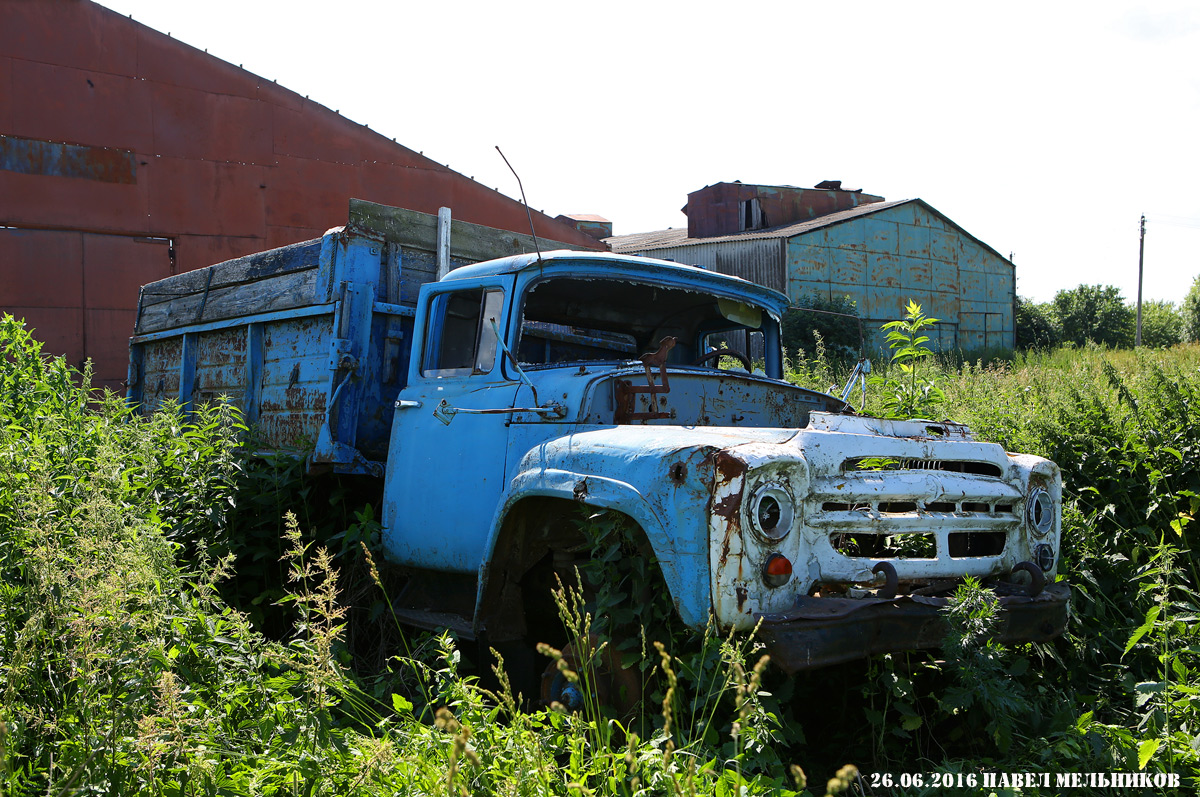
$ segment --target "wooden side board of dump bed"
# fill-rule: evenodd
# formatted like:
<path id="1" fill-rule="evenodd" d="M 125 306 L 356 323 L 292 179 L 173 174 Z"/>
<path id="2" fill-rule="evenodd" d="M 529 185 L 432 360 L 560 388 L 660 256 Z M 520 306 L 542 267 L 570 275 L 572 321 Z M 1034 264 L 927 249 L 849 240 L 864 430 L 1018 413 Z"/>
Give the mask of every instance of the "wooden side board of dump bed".
<path id="1" fill-rule="evenodd" d="M 406 382 L 415 306 L 420 286 L 438 277 L 438 217 L 351 199 L 349 223 L 316 239 L 250 255 L 144 285 L 130 354 L 129 399 L 149 413 L 170 399 L 189 407 L 227 395 L 257 432 L 259 444 L 268 449 L 314 448 L 310 461 L 347 472 L 376 472 L 387 448 L 395 396 Z M 451 222 L 448 267 L 535 250 L 533 237 L 462 222 Z M 563 243 L 539 241 L 542 250 L 565 247 Z"/>

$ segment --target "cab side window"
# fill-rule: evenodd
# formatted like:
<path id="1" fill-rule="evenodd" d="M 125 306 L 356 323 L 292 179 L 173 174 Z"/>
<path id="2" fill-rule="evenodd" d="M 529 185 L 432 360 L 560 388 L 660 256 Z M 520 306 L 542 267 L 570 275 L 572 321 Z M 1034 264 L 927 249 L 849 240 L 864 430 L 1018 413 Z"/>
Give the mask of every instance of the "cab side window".
<path id="1" fill-rule="evenodd" d="M 495 363 L 498 348 L 497 333 L 502 314 L 504 294 L 502 290 L 478 288 L 439 295 L 433 300 L 426 337 L 426 346 L 421 375 L 428 377 L 465 376 L 490 373 Z"/>

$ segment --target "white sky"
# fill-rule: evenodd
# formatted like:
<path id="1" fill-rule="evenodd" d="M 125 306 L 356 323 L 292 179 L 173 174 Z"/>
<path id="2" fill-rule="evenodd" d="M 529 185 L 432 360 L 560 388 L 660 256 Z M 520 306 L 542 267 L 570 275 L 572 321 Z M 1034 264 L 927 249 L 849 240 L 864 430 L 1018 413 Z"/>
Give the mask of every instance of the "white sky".
<path id="1" fill-rule="evenodd" d="M 1145 298 L 1179 301 L 1200 271 L 1200 6 L 1197 2 L 838 2 L 560 2 L 424 2 L 275 0 L 101 0 L 102 4 L 313 99 L 510 196 L 519 197 L 516 182 L 493 147 L 499 144 L 522 177 L 531 206 L 549 213 L 598 213 L 613 221 L 615 235 L 684 226 L 686 193 L 719 181 L 808 186 L 830 178 L 890 199 L 920 197 L 1016 263 L 1019 294 L 1041 301 L 1081 283 L 1116 284 L 1129 301 L 1137 296 L 1138 216 L 1147 214 Z"/>

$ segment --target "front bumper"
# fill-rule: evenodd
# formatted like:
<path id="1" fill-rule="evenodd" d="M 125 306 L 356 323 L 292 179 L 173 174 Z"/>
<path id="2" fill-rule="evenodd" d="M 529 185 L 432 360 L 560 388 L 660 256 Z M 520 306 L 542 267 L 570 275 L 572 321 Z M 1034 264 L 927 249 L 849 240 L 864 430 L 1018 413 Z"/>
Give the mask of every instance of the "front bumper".
<path id="1" fill-rule="evenodd" d="M 876 598 L 856 599 L 845 598 L 799 597 L 794 608 L 786 612 L 761 614 L 760 636 L 765 642 L 772 661 L 790 674 L 866 657 L 871 654 L 940 647 L 949 628 L 941 609 L 949 603 L 949 598 L 901 595 L 891 599 Z M 1066 626 L 1069 589 L 1065 583 L 1048 584 L 1038 596 L 1009 595 L 999 596 L 999 625 L 992 638 L 1002 643 L 1048 641 L 1061 634 Z"/>

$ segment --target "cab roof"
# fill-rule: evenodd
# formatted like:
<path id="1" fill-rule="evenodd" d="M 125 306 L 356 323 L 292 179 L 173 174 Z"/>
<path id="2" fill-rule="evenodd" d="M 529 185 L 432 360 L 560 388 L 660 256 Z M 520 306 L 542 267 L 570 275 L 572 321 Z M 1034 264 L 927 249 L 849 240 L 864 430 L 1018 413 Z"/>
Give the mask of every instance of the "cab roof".
<path id="1" fill-rule="evenodd" d="M 778 316 L 791 305 L 788 297 L 782 293 L 735 276 L 722 274 L 694 266 L 646 257 L 570 250 L 557 250 L 541 254 L 521 254 L 462 266 L 449 272 L 440 282 L 504 275 L 531 275 L 536 278 L 556 276 L 568 276 L 577 278 L 620 279 L 694 290 L 737 299 L 761 306 Z"/>

